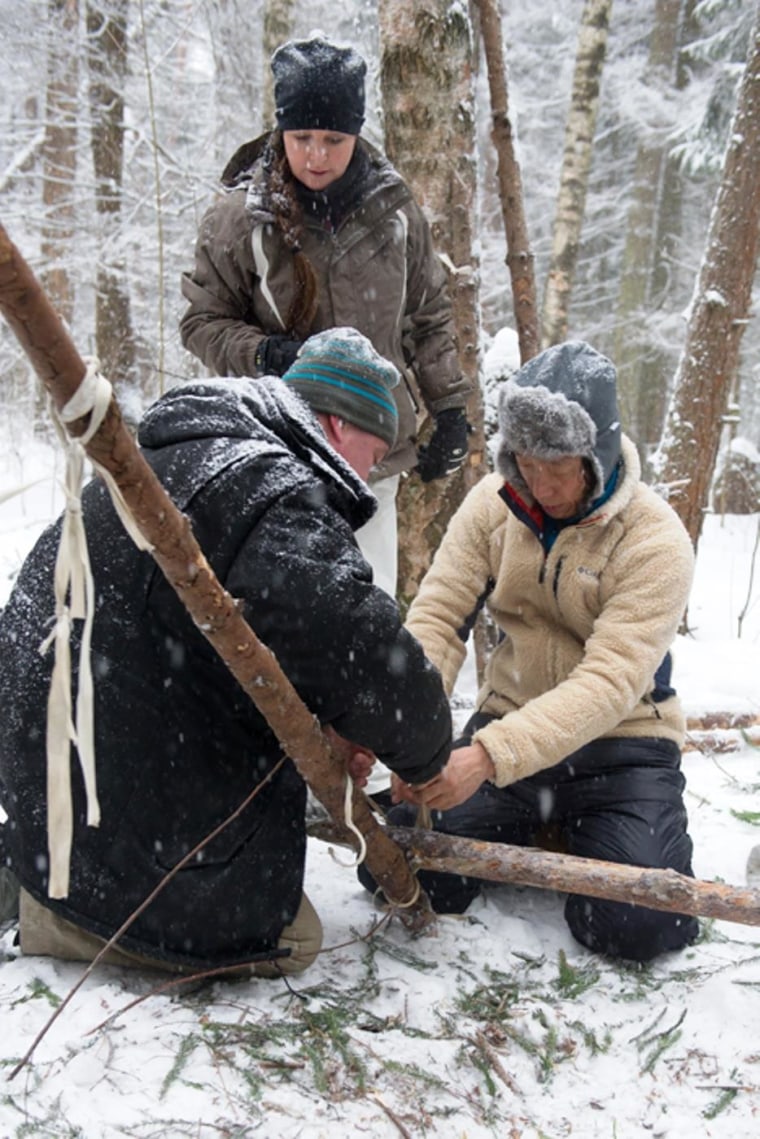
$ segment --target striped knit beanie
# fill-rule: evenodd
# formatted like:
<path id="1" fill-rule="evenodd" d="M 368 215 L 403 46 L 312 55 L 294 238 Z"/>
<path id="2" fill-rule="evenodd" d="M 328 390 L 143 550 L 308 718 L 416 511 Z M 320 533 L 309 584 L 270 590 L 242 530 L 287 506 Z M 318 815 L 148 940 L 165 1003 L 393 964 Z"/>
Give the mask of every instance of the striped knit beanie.
<path id="1" fill-rule="evenodd" d="M 316 411 L 340 416 L 355 426 L 383 440 L 392 448 L 397 436 L 398 415 L 392 391 L 399 383 L 400 375 L 395 366 L 377 353 L 368 339 L 353 328 L 332 328 L 310 337 L 302 346 L 295 361 L 282 377 Z"/>

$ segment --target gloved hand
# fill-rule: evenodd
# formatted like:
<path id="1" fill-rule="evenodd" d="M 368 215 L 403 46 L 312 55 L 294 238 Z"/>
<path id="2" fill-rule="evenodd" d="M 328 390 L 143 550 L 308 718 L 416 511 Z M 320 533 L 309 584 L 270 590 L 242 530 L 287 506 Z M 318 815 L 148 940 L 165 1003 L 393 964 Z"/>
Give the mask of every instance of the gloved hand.
<path id="1" fill-rule="evenodd" d="M 464 409 L 460 408 L 452 408 L 441 411 L 435 418 L 435 427 L 429 443 L 418 448 L 418 462 L 416 468 L 422 481 L 427 482 L 451 475 L 462 465 L 467 454 L 468 446 L 468 426 Z"/>
<path id="2" fill-rule="evenodd" d="M 256 352 L 255 359 L 256 368 L 261 375 L 269 375 L 282 376 L 294 362 L 299 350 L 302 345 L 302 341 L 292 339 L 285 335 L 275 334 L 264 338 L 260 342 Z"/>

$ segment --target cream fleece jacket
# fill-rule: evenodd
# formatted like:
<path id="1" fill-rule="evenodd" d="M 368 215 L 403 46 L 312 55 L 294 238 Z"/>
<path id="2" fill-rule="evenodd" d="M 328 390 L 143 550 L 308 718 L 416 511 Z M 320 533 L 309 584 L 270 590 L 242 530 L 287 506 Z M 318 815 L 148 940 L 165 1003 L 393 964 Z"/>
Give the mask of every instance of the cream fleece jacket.
<path id="1" fill-rule="evenodd" d="M 471 491 L 455 515 L 407 616 L 407 625 L 441 673 L 450 694 L 467 651 L 459 634 L 491 579 L 495 584 L 486 603 L 502 636 L 489 661 L 477 708 L 500 717 L 474 735 L 494 761 L 496 786 L 504 786 L 557 763 L 582 746 L 599 737 L 658 737 L 683 742 L 684 720 L 677 696 L 655 703 L 651 697 L 654 674 L 673 641 L 686 606 L 693 575 L 694 557 L 689 536 L 672 508 L 640 480 L 640 466 L 634 445 L 623 437 L 624 471 L 612 496 L 591 515 L 561 531 L 547 556 L 537 536 L 509 510 L 499 493 L 504 480 L 498 473 L 486 477 Z"/>

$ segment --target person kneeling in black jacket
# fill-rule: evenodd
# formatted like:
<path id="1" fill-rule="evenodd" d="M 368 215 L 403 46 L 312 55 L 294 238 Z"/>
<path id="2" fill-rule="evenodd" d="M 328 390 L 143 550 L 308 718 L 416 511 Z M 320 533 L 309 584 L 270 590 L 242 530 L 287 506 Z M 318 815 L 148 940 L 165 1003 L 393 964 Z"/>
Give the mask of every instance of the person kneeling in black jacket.
<path id="1" fill-rule="evenodd" d="M 267 724 L 198 629 L 148 553 L 138 551 L 120 523 L 105 487 L 93 480 L 81 496 L 96 592 L 91 654 L 95 685 L 94 730 L 100 826 L 86 826 L 86 795 L 77 764 L 72 762 L 73 834 L 68 895 L 50 898 L 46 799 L 46 708 L 53 654 L 39 654 L 54 612 L 53 571 L 62 522 L 47 530 L 26 560 L 0 622 L 4 661 L 0 681 L 4 719 L 0 740 L 0 799 L 9 816 L 3 830 L 7 867 L 19 882 L 21 951 L 89 961 L 182 858 L 235 811 L 258 783 L 262 791 L 163 888 L 109 952 L 107 961 L 188 970 L 238 965 L 262 976 L 301 971 L 313 961 L 321 945 L 321 924 L 303 891 L 306 786 Z M 395 440 L 397 370 L 353 329 L 333 329 L 310 338 L 283 378 L 194 382 L 173 389 L 146 412 L 138 433 L 143 453 L 180 510 L 185 513 L 214 571 L 320 723 L 354 744 L 350 768 L 361 784 L 374 755 L 410 784 L 424 783 L 442 769 L 450 751 L 450 711 L 439 674 L 401 623 L 396 603 L 377 586 L 353 536 L 376 507 L 365 480 Z M 74 622 L 72 659 L 78 659 L 82 622 Z M 285 948 L 290 956 L 266 961 Z"/>

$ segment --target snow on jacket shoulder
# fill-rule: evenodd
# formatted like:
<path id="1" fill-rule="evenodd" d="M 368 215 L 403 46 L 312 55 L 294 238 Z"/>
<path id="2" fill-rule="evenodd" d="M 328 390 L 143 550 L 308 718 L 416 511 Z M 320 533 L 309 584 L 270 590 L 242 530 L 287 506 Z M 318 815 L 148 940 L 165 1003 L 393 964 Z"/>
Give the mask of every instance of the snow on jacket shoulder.
<path id="1" fill-rule="evenodd" d="M 239 807 L 262 777 L 271 777 L 249 804 L 159 895 L 122 939 L 125 948 L 189 964 L 233 963 L 274 945 L 300 903 L 305 852 L 304 785 L 290 760 L 274 771 L 283 754 L 272 732 L 189 616 L 149 555 L 138 552 L 123 529 L 100 482 L 92 482 L 82 498 L 97 597 L 93 636 L 97 778 L 102 818 L 100 828 L 86 827 L 82 787 L 74 776 L 75 825 L 69 898 L 54 902 L 47 898 L 45 811 L 45 708 L 52 661 L 38 652 L 54 610 L 52 579 L 59 525 L 47 531 L 26 561 L 0 623 L 4 654 L 0 698 L 7 712 L 0 737 L 0 780 L 11 823 L 9 838 L 14 870 L 27 890 L 70 921 L 107 938 L 183 856 Z M 372 513 L 374 501 L 365 485 L 331 448 L 307 406 L 281 382 L 212 381 L 174 389 L 148 411 L 139 433 L 146 456 L 189 521 L 206 557 L 261 639 L 270 648 L 312 712 L 343 735 L 373 750 L 407 781 L 423 781 L 438 771 L 448 756 L 451 717 L 439 676 L 400 622 L 397 607 L 371 583 L 371 572 L 354 542 L 353 530 Z"/>
<path id="2" fill-rule="evenodd" d="M 405 373 L 411 358 L 420 394 L 431 413 L 465 405 L 470 388 L 459 367 L 445 271 L 433 247 L 430 229 L 406 184 L 384 156 L 359 139 L 360 155 L 366 170 L 361 198 L 332 232 L 319 218 L 305 218 L 301 245 L 317 276 L 320 300 L 312 331 L 339 326 L 355 327 L 370 339 L 377 351 Z M 263 336 L 284 333 L 294 287 L 293 258 L 272 218 L 264 183 L 264 138 L 245 145 L 232 159 L 223 175 L 227 189 L 206 212 L 199 231 L 193 272 L 183 274 L 182 291 L 189 304 L 179 324 L 183 344 L 218 375 L 256 376 L 255 354 Z M 394 391 L 399 411 L 399 439 L 379 472 L 388 476 L 415 464 L 416 400 L 408 381 Z"/>
<path id="3" fill-rule="evenodd" d="M 555 764 L 591 740 L 605 736 L 662 737 L 682 743 L 684 726 L 680 703 L 674 694 L 661 700 L 654 687 L 655 672 L 671 646 L 686 605 L 693 575 L 693 550 L 686 531 L 671 508 L 639 479 L 639 463 L 632 442 L 622 439 L 625 472 L 612 496 L 593 514 L 561 531 L 548 555 L 536 535 L 511 512 L 499 493 L 504 481 L 497 473 L 481 481 L 470 493 L 455 516 L 408 615 L 407 624 L 441 672 L 450 692 L 466 651 L 460 634 L 467 628 L 478 599 L 487 593 L 489 609 L 503 637 L 491 655 L 477 707 L 500 717 L 475 735 L 494 761 L 497 785 L 505 785 Z"/>

